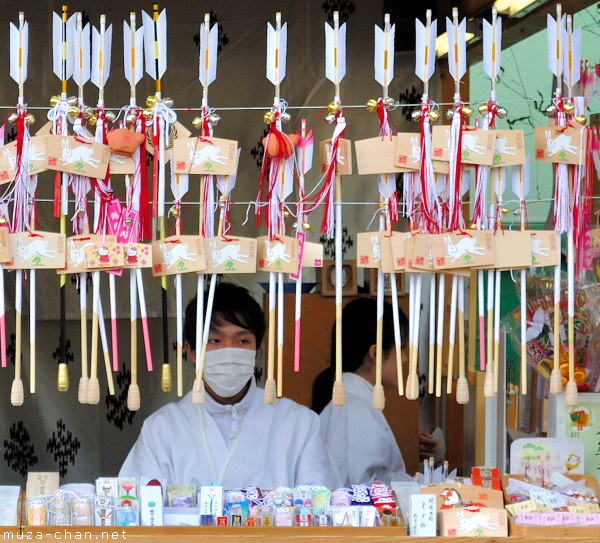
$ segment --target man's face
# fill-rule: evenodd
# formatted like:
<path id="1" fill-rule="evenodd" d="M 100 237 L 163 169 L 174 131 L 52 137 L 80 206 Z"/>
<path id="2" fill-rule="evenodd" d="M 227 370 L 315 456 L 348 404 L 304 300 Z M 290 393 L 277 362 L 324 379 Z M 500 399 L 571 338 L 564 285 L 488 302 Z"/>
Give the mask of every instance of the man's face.
<path id="1" fill-rule="evenodd" d="M 251 331 L 231 323 L 217 319 L 212 321 L 208 336 L 207 351 L 210 351 L 225 348 L 239 348 L 251 350 L 257 350 L 256 339 L 254 335 Z"/>

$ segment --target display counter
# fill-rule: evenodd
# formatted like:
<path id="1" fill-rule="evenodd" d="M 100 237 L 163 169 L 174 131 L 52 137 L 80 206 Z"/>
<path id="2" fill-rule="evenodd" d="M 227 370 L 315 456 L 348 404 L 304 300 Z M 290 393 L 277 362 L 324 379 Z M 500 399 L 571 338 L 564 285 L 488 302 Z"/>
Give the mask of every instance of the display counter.
<path id="1" fill-rule="evenodd" d="M 223 543 L 263 542 L 270 543 L 338 543 L 354 542 L 375 543 L 392 543 L 396 542 L 417 543 L 436 541 L 459 543 L 533 543 L 537 542 L 552 543 L 559 542 L 598 543 L 600 536 L 600 527 L 597 534 L 587 537 L 563 537 L 559 534 L 555 537 L 487 537 L 483 538 L 471 537 L 424 538 L 406 536 L 403 529 L 390 527 L 364 528 L 340 527 L 305 528 L 293 527 L 271 527 L 267 528 L 253 527 L 98 527 L 58 527 L 54 526 L 34 527 L 23 526 L 21 530 L 9 528 L 4 530 L 2 540 L 31 540 L 48 542 L 65 541 L 123 541 L 151 543 L 190 543 L 197 541 Z"/>

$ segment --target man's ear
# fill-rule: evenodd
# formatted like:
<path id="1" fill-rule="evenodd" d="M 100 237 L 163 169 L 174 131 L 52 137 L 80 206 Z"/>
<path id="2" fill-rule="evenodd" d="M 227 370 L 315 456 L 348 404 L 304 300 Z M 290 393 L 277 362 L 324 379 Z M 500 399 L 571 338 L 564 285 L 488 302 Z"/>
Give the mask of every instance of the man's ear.
<path id="1" fill-rule="evenodd" d="M 373 364 L 377 363 L 376 362 L 376 348 L 377 348 L 375 344 L 374 344 L 369 348 L 368 353 L 369 362 Z"/>
<path id="2" fill-rule="evenodd" d="M 258 359 L 262 352 L 263 348 L 263 344 L 261 343 L 258 347 L 257 345 L 255 361 L 258 361 Z"/>
<path id="3" fill-rule="evenodd" d="M 189 341 L 185 341 L 184 345 L 185 351 L 186 349 L 187 359 L 193 364 L 195 364 L 196 360 L 196 352 L 195 350 L 191 348 Z"/>

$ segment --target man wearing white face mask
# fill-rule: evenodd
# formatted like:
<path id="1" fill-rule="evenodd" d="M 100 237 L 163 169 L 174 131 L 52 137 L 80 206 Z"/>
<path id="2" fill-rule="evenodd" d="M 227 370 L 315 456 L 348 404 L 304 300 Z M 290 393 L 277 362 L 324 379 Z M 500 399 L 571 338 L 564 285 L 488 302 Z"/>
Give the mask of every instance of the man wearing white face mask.
<path id="1" fill-rule="evenodd" d="M 178 403 L 168 404 L 146 419 L 139 437 L 120 470 L 119 477 L 134 477 L 164 478 L 170 483 L 205 485 L 218 481 L 227 489 L 253 485 L 266 489 L 303 484 L 322 484 L 335 489 L 340 481 L 320 434 L 318 417 L 308 409 L 286 399 L 278 399 L 274 405 L 265 405 L 263 391 L 256 386 L 253 367 L 265 333 L 265 322 L 262 310 L 246 289 L 227 283 L 222 283 L 216 287 L 203 376 L 206 392 L 204 405 L 193 405 L 190 392 Z M 196 299 L 187 306 L 184 330 L 185 346 L 190 359 L 195 362 Z"/>

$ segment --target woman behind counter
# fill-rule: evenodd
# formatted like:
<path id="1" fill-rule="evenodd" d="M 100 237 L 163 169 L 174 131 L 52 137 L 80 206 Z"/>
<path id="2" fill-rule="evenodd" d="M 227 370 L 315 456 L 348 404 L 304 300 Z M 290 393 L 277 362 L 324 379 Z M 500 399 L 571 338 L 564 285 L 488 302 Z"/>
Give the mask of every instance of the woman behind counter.
<path id="1" fill-rule="evenodd" d="M 391 481 L 412 479 L 406 473 L 403 458 L 390 427 L 383 413 L 372 408 L 372 394 L 375 381 L 376 337 L 376 299 L 359 298 L 347 303 L 342 314 L 342 379 L 345 391 L 345 406 L 334 406 L 331 401 L 335 370 L 335 325 L 332 332 L 331 365 L 318 376 L 313 385 L 312 409 L 320 414 L 321 432 L 344 485 L 380 481 L 389 485 Z M 383 346 L 382 383 L 384 387 L 397 389 L 398 382 L 392 312 L 391 304 L 385 303 L 383 322 Z M 402 346 L 407 345 L 408 331 L 408 318 L 399 310 Z M 403 363 L 407 354 L 403 351 Z"/>

